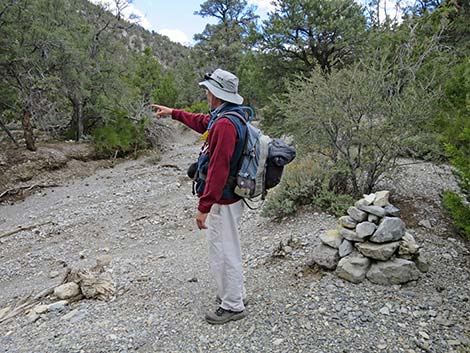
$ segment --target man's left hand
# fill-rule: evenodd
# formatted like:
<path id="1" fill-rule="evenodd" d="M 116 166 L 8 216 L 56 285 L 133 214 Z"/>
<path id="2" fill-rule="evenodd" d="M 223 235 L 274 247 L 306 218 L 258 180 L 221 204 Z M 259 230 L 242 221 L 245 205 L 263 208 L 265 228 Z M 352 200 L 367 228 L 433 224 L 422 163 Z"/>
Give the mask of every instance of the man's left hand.
<path id="1" fill-rule="evenodd" d="M 205 223 L 208 215 L 208 213 L 203 213 L 199 211 L 198 212 L 196 218 L 196 222 L 200 230 L 205 229 L 207 229 L 207 227 Z"/>

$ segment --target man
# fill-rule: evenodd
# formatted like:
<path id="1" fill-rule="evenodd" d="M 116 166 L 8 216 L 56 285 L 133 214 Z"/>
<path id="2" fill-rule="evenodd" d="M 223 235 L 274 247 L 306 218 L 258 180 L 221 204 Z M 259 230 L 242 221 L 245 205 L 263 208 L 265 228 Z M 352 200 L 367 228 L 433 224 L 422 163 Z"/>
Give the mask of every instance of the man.
<path id="1" fill-rule="evenodd" d="M 231 73 L 217 68 L 212 74 L 207 74 L 199 85 L 206 89 L 208 103 L 211 109 L 211 114 L 195 114 L 155 104 L 157 117 L 169 116 L 183 123 L 192 129 L 202 134 L 205 141 L 198 159 L 196 186 L 196 191 L 199 197 L 198 211 L 196 217 L 196 222 L 199 229 L 207 229 L 207 235 L 210 265 L 217 284 L 217 301 L 221 304 L 215 312 L 207 311 L 205 318 L 210 324 L 220 324 L 244 318 L 246 314 L 245 308 L 246 298 L 244 284 L 240 240 L 238 228 L 244 205 L 242 200 L 233 193 L 228 181 L 230 176 L 235 177 L 238 170 L 238 164 L 244 145 L 246 126 L 235 116 L 226 113 L 235 110 L 243 102 L 243 98 L 238 93 L 238 78 Z"/>

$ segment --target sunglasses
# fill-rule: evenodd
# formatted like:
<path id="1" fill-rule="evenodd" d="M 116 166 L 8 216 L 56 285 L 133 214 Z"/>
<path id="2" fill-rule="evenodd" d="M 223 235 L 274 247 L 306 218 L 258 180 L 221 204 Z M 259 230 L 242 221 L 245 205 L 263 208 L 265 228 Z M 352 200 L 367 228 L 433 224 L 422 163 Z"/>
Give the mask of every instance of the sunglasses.
<path id="1" fill-rule="evenodd" d="M 212 74 L 207 73 L 204 75 L 204 79 L 206 80 L 210 80 L 213 81 L 222 89 L 225 87 L 217 80 L 210 75 Z"/>

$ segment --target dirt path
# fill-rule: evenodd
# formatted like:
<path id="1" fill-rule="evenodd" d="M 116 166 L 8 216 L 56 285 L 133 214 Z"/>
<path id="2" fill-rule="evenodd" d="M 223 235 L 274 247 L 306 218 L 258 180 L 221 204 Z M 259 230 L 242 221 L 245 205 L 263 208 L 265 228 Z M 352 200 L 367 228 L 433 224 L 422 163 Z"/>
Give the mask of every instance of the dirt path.
<path id="1" fill-rule="evenodd" d="M 56 283 L 59 277 L 51 278 L 51 271 L 64 271 L 64 266 L 91 267 L 99 255 L 108 254 L 113 258 L 108 272 L 112 275 L 118 288 L 117 296 L 109 302 L 84 300 L 68 305 L 65 309 L 44 314 L 34 323 L 23 315 L 0 326 L 0 352 L 333 352 L 469 352 L 469 272 L 464 262 L 466 249 L 458 240 L 446 240 L 429 230 L 415 229 L 416 237 L 432 255 L 431 271 L 415 283 L 405 286 L 383 287 L 366 283 L 355 285 L 337 279 L 334 273 L 318 272 L 308 267 L 309 253 L 321 232 L 335 226 L 337 219 L 322 213 L 305 213 L 294 219 L 279 224 L 259 216 L 257 212 L 246 212 L 242 224 L 244 259 L 247 287 L 250 298 L 248 319 L 218 327 L 210 326 L 203 319 L 204 310 L 216 307 L 214 286 L 209 274 L 204 233 L 197 229 L 193 220 L 198 200 L 191 195 L 191 183 L 185 176 L 186 168 L 197 154 L 198 144 L 196 135 L 185 133 L 164 155 L 159 164 L 151 164 L 145 159 L 125 162 L 112 169 L 99 170 L 95 175 L 52 189 L 44 189 L 20 203 L 0 206 L 0 233 L 22 226 L 50 221 L 54 223 L 0 239 L 0 310 L 26 296 Z M 272 254 L 279 242 L 294 239 L 293 251 L 284 259 L 273 258 Z"/>

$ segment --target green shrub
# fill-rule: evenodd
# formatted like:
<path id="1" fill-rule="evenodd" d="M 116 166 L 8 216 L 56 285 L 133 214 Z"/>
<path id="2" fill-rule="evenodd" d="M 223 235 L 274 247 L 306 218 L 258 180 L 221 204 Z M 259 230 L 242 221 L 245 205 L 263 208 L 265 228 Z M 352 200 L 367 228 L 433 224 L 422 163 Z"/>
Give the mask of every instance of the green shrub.
<path id="1" fill-rule="evenodd" d="M 184 108 L 185 111 L 193 113 L 201 113 L 208 112 L 210 109 L 208 104 L 206 101 L 202 101 L 189 106 Z"/>
<path id="2" fill-rule="evenodd" d="M 331 169 L 326 168 L 324 164 L 314 160 L 305 158 L 296 160 L 287 166 L 281 182 L 268 196 L 266 205 L 263 210 L 263 215 L 278 218 L 295 214 L 300 206 L 305 205 L 312 205 L 328 212 L 338 215 L 344 214 L 348 207 L 353 203 L 353 199 L 348 195 L 341 194 L 332 190 L 331 181 L 335 172 Z"/>
<path id="3" fill-rule="evenodd" d="M 437 126 L 441 128 L 446 151 L 450 156 L 451 163 L 456 167 L 458 175 L 460 179 L 460 185 L 463 191 L 470 195 L 470 59 L 468 59 L 453 68 L 445 85 L 446 100 L 442 103 L 442 110 L 436 122 Z"/>
<path id="4" fill-rule="evenodd" d="M 433 96 L 425 91 L 420 86 L 410 82 L 404 88 L 398 83 L 391 82 L 388 69 L 382 67 L 374 68 L 366 62 L 359 62 L 352 66 L 338 71 L 334 71 L 327 77 L 319 70 L 313 71 L 309 77 L 301 77 L 288 85 L 288 93 L 279 100 L 274 100 L 273 104 L 279 111 L 278 116 L 284 116 L 282 125 L 293 137 L 297 144 L 306 150 L 326 157 L 337 170 L 341 169 L 348 180 L 348 193 L 357 197 L 365 193 L 370 193 L 385 172 L 394 167 L 396 159 L 403 155 L 409 145 L 408 139 L 418 135 L 422 132 L 422 126 L 428 119 L 431 109 Z"/>
<path id="5" fill-rule="evenodd" d="M 449 213 L 455 225 L 460 232 L 470 238 L 470 205 L 464 204 L 459 196 L 453 192 L 449 191 L 445 191 L 443 197 L 442 201 L 444 207 Z"/>
<path id="6" fill-rule="evenodd" d="M 147 147 L 147 144 L 145 136 L 145 126 L 147 122 L 145 119 L 141 120 L 135 124 L 127 117 L 122 112 L 118 112 L 116 120 L 110 121 L 103 126 L 95 129 L 92 134 L 96 150 L 99 155 L 107 156 L 111 156 L 117 153 L 118 155 L 122 156 L 134 151 Z"/>

